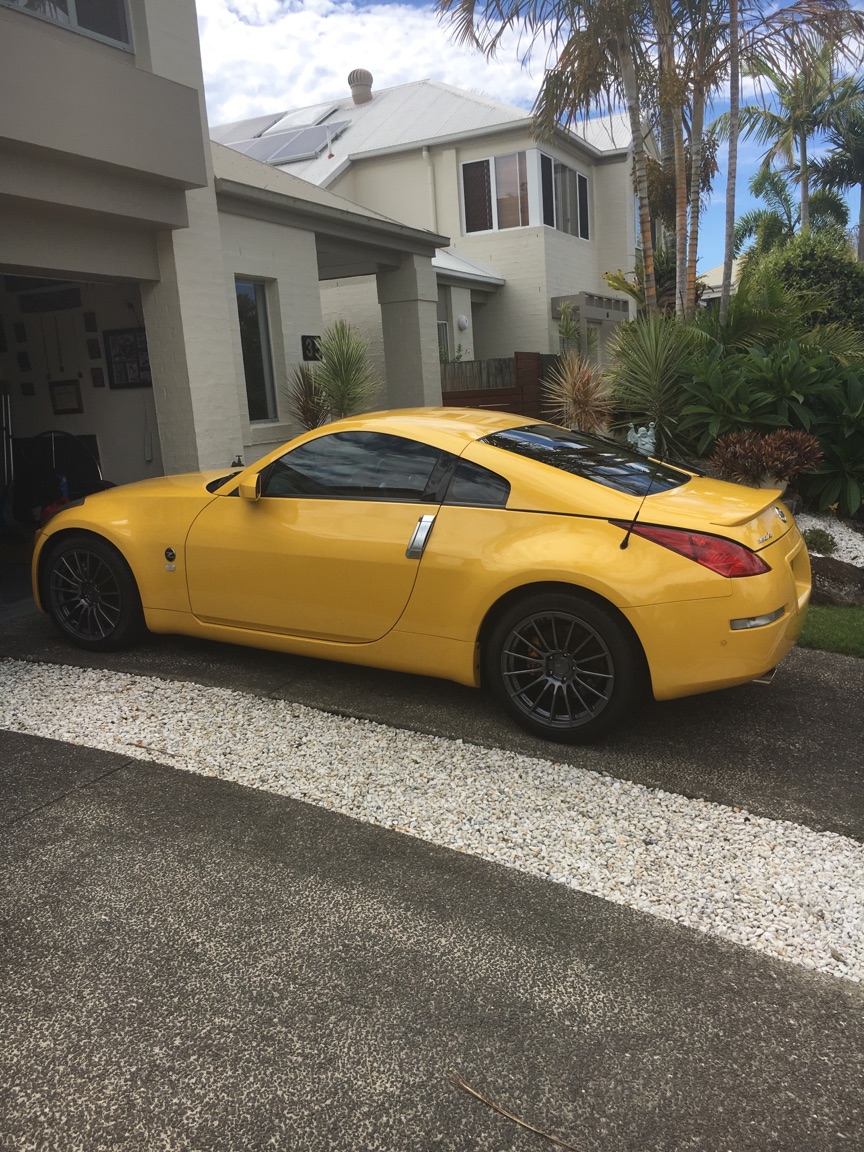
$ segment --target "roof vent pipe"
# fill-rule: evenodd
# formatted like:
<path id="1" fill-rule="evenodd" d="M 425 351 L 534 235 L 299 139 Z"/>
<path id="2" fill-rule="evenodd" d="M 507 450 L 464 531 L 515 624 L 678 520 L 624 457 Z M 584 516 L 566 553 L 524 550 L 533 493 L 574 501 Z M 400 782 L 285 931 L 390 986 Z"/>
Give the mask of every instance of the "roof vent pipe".
<path id="1" fill-rule="evenodd" d="M 364 104 L 372 100 L 372 89 L 373 77 L 371 73 L 365 69 L 360 68 L 352 71 L 348 77 L 348 82 L 355 105 Z"/>

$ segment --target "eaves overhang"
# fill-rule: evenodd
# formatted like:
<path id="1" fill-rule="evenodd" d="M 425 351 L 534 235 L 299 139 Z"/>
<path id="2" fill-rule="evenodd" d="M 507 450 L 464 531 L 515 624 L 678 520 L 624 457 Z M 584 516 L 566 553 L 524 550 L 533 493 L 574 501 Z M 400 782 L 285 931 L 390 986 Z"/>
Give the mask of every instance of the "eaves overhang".
<path id="1" fill-rule="evenodd" d="M 386 218 L 363 214 L 268 189 L 262 189 L 233 180 L 216 177 L 215 182 L 217 206 L 226 211 L 292 226 L 308 231 L 321 232 L 344 239 L 364 242 L 425 256 L 434 257 L 435 249 L 448 246 L 451 238 L 422 229 L 414 228 Z"/>
<path id="2" fill-rule="evenodd" d="M 348 157 L 349 163 L 385 157 L 427 148 L 447 146 L 488 136 L 504 135 L 532 130 L 530 123 L 524 120 L 515 120 L 454 133 L 405 142 L 367 151 L 349 152 Z M 553 133 L 555 141 L 583 153 L 597 164 L 619 161 L 628 155 L 629 148 L 602 150 L 562 128 L 556 128 Z M 537 146 L 542 146 L 543 140 L 536 139 Z"/>

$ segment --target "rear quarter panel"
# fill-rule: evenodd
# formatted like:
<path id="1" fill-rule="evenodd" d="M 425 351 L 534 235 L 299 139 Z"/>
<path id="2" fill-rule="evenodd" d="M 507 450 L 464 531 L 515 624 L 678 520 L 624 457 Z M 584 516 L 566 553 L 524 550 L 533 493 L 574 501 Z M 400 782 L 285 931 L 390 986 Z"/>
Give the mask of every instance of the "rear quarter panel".
<path id="1" fill-rule="evenodd" d="M 420 566 L 412 598 L 397 627 L 401 630 L 475 641 L 488 609 L 507 593 L 528 585 L 546 582 L 564 583 L 593 592 L 622 610 L 633 606 L 730 597 L 730 581 L 651 542 L 632 536 L 626 549 L 620 547 L 625 532 L 604 519 L 474 507 L 445 506 L 440 509 Z"/>

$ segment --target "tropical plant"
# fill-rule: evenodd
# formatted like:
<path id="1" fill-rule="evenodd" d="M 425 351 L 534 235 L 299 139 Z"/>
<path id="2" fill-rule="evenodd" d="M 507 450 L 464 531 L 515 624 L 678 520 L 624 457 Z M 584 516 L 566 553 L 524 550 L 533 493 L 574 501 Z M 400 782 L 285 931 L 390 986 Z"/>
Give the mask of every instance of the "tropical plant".
<path id="1" fill-rule="evenodd" d="M 704 455 L 716 440 L 728 434 L 753 428 L 778 427 L 784 423 L 777 413 L 775 397 L 768 391 L 753 386 L 746 374 L 747 353 L 723 357 L 723 349 L 717 346 L 692 367 L 692 374 L 682 384 L 683 395 L 678 435 L 692 443 L 698 455 Z"/>
<path id="2" fill-rule="evenodd" d="M 838 324 L 864 331 L 864 266 L 858 264 L 849 245 L 843 237 L 830 231 L 795 236 L 781 249 L 774 250 L 760 259 L 753 275 L 763 285 L 770 280 L 782 283 L 788 293 L 804 301 L 809 297 L 814 307 L 799 317 L 803 327 Z"/>
<path id="3" fill-rule="evenodd" d="M 341 318 L 324 332 L 319 341 L 320 361 L 301 365 L 295 368 L 287 396 L 292 413 L 304 428 L 311 428 L 368 409 L 376 398 L 381 386 L 368 359 L 368 344 L 356 328 Z"/>
<path id="4" fill-rule="evenodd" d="M 661 454 L 674 454 L 683 448 L 678 426 L 684 401 L 682 387 L 688 376 L 691 365 L 706 339 L 691 326 L 663 316 L 649 315 L 637 321 L 621 325 L 611 344 L 611 360 L 607 373 L 619 415 L 614 426 L 623 427 L 633 422 L 646 426 L 654 422 L 657 450 Z"/>
<path id="5" fill-rule="evenodd" d="M 381 385 L 368 359 L 368 343 L 354 326 L 340 318 L 322 334 L 319 343 L 321 359 L 315 366 L 316 380 L 325 398 L 330 419 L 337 419 L 368 409 L 380 391 Z"/>
<path id="6" fill-rule="evenodd" d="M 753 348 L 743 357 L 738 358 L 743 374 L 754 393 L 773 397 L 776 415 L 781 424 L 809 431 L 815 424 L 820 403 L 831 396 L 837 389 L 838 367 L 834 360 L 823 352 L 804 354 L 795 339 L 768 349 Z"/>
<path id="7" fill-rule="evenodd" d="M 297 365 L 292 372 L 287 393 L 288 404 L 292 415 L 303 428 L 309 430 L 327 423 L 330 418 L 325 396 L 319 385 L 313 365 L 304 362 Z"/>
<path id="8" fill-rule="evenodd" d="M 573 350 L 562 354 L 543 382 L 543 389 L 551 417 L 570 427 L 574 427 L 584 432 L 605 433 L 614 414 L 615 405 L 609 384 L 598 367 Z"/>
<path id="9" fill-rule="evenodd" d="M 816 437 L 799 429 L 782 428 L 764 434 L 752 429 L 719 437 L 709 463 L 724 478 L 739 482 L 757 485 L 774 480 L 788 482 L 803 472 L 814 468 L 821 461 L 823 453 Z"/>
<path id="10" fill-rule="evenodd" d="M 825 134 L 831 150 L 825 155 L 812 160 L 811 169 L 814 181 L 821 187 L 838 192 L 858 187 L 859 197 L 857 236 L 857 260 L 864 263 L 864 96 L 861 103 L 841 110 L 829 109 Z"/>
<path id="11" fill-rule="evenodd" d="M 830 114 L 838 115 L 858 99 L 857 89 L 835 75 L 837 45 L 832 41 L 813 42 L 810 52 L 792 68 L 781 51 L 772 55 L 759 55 L 749 62 L 748 73 L 759 84 L 767 84 L 771 92 L 771 101 L 761 105 L 749 105 L 740 110 L 740 128 L 745 136 L 754 136 L 757 142 L 768 146 L 763 158 L 764 168 L 779 163 L 795 173 L 800 185 L 800 229 L 806 233 L 810 226 L 810 182 L 809 141 L 828 124 Z"/>
<path id="12" fill-rule="evenodd" d="M 763 199 L 767 207 L 754 209 L 742 215 L 735 224 L 734 239 L 735 254 L 739 255 L 746 246 L 748 259 L 755 259 L 788 243 L 798 231 L 801 217 L 800 208 L 793 199 L 789 182 L 781 173 L 762 167 L 753 175 L 749 185 L 751 193 Z M 849 215 L 848 206 L 838 193 L 825 189 L 818 189 L 810 197 L 810 209 L 811 225 L 814 232 L 830 229 L 842 229 L 847 226 Z"/>

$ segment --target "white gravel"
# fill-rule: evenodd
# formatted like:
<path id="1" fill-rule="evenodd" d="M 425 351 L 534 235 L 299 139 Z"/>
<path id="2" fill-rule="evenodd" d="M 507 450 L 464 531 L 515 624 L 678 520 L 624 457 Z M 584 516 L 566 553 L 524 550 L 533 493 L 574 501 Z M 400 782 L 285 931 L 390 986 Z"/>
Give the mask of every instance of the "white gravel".
<path id="1" fill-rule="evenodd" d="M 851 839 L 618 780 L 563 764 L 335 716 L 292 703 L 196 685 L 101 671 L 7 660 L 0 662 L 0 727 L 120 753 L 289 796 L 540 876 L 810 968 L 858 981 L 864 976 L 864 848 Z"/>
<path id="2" fill-rule="evenodd" d="M 864 568 L 864 533 L 859 532 L 835 516 L 823 514 L 819 515 L 800 513 L 795 516 L 795 521 L 802 532 L 810 528 L 819 528 L 827 532 L 833 537 L 836 547 L 830 554 L 833 558 Z"/>

